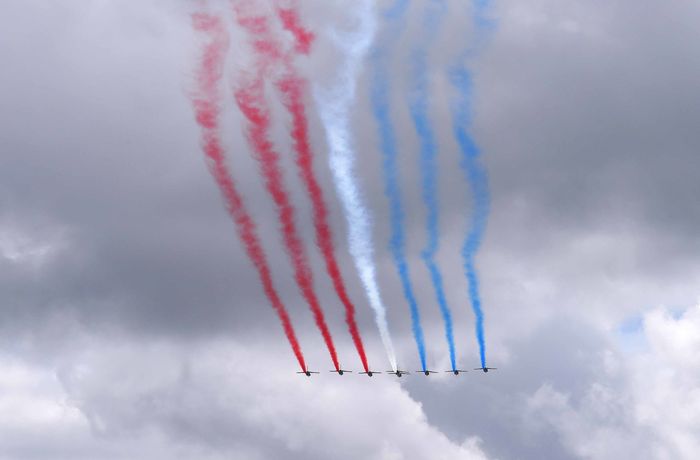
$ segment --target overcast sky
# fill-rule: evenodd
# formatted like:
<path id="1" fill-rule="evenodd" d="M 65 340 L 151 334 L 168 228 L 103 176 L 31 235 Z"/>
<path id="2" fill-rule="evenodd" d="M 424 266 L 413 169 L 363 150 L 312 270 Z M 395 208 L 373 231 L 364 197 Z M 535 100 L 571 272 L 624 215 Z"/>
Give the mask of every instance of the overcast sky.
<path id="1" fill-rule="evenodd" d="M 288 306 L 310 367 L 324 372 L 310 379 L 295 374 L 297 365 L 237 236 L 205 163 L 190 101 L 201 40 L 189 23 L 195 2 L 164 0 L 134 1 L 4 0 L 0 10 L 0 459 L 407 459 L 696 459 L 700 448 L 700 3 L 639 0 L 493 0 L 493 28 L 470 62 L 475 81 L 474 137 L 482 148 L 491 183 L 492 209 L 484 242 L 477 260 L 482 283 L 488 361 L 498 372 L 404 377 L 333 376 L 327 352 L 295 284 L 281 245 L 273 210 L 245 141 L 241 116 L 226 96 L 224 136 L 232 169 L 258 224 L 278 285 Z M 431 51 L 431 113 L 440 146 L 441 248 L 439 258 L 453 315 L 459 367 L 478 366 L 478 351 L 459 253 L 472 203 L 451 134 L 445 64 L 474 39 L 469 1 L 449 0 L 449 15 Z M 429 368 L 450 368 L 442 322 L 420 254 L 425 238 L 417 143 L 404 100 L 411 47 L 421 40 L 419 22 L 427 0 L 415 0 L 391 63 L 393 113 L 401 149 L 401 181 L 407 213 L 408 256 L 424 323 Z M 382 192 L 381 157 L 371 112 L 366 70 L 363 66 L 353 118 L 362 187 L 375 219 L 376 265 L 401 368 L 420 368 L 407 308 L 388 249 L 388 203 Z M 309 94 L 308 105 L 317 172 L 330 206 L 338 257 L 355 304 L 371 367 L 384 372 L 389 365 L 346 245 L 346 226 L 328 167 L 323 128 Z M 275 141 L 284 161 L 319 292 L 344 368 L 362 369 L 343 321 L 343 312 L 313 244 L 310 207 L 292 163 L 286 116 L 273 96 Z M 325 31 L 346 24 L 351 0 L 301 0 L 303 20 L 318 35 L 310 57 L 297 63 L 310 80 L 327 82 L 343 59 Z M 249 51 L 224 2 L 212 1 L 232 29 L 226 89 L 249 63 Z"/>

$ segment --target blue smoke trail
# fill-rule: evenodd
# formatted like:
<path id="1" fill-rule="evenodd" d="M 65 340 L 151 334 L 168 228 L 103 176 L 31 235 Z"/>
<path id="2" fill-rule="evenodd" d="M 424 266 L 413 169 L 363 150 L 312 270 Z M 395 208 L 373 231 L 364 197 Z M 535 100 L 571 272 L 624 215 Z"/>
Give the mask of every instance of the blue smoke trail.
<path id="1" fill-rule="evenodd" d="M 419 45 L 412 51 L 412 94 L 409 100 L 410 112 L 417 133 L 420 139 L 420 167 L 422 175 L 422 196 L 427 209 L 426 221 L 427 243 L 422 253 L 422 257 L 430 274 L 436 297 L 445 326 L 445 334 L 448 345 L 452 370 L 456 369 L 456 361 L 452 317 L 444 292 L 442 275 L 436 262 L 435 257 L 439 247 L 439 205 L 437 193 L 437 159 L 438 149 L 428 113 L 428 100 L 429 92 L 427 56 L 446 11 L 445 0 L 431 0 L 423 17 L 424 32 L 420 38 Z"/>
<path id="2" fill-rule="evenodd" d="M 421 326 L 419 309 L 414 294 L 410 278 L 409 269 L 405 256 L 404 214 L 398 177 L 397 156 L 398 155 L 394 130 L 390 115 L 389 91 L 389 81 L 386 67 L 387 51 L 394 43 L 400 34 L 408 4 L 408 0 L 399 0 L 383 14 L 389 24 L 388 31 L 384 35 L 383 43 L 376 48 L 372 54 L 372 64 L 371 95 L 373 112 L 377 122 L 380 140 L 380 145 L 383 156 L 384 191 L 389 200 L 391 231 L 390 249 L 401 281 L 404 295 L 410 307 L 413 334 L 418 348 L 422 369 L 426 370 L 426 361 L 423 331 Z"/>
<path id="3" fill-rule="evenodd" d="M 473 83 L 471 74 L 464 63 L 470 52 L 468 48 L 456 61 L 449 71 L 449 79 L 457 91 L 457 99 L 452 103 L 453 132 L 458 144 L 462 156 L 460 164 L 471 187 L 473 202 L 473 209 L 470 221 L 470 229 L 466 237 L 462 250 L 465 275 L 468 281 L 469 294 L 476 321 L 475 326 L 480 355 L 481 366 L 486 367 L 484 330 L 483 326 L 484 320 L 479 289 L 479 282 L 475 262 L 475 256 L 480 246 L 485 229 L 490 208 L 490 197 L 487 172 L 480 162 L 480 150 L 474 141 L 469 131 L 471 123 Z M 474 19 L 478 29 L 484 29 L 490 27 L 491 23 L 485 16 L 485 12 L 489 5 L 489 0 L 474 0 Z"/>

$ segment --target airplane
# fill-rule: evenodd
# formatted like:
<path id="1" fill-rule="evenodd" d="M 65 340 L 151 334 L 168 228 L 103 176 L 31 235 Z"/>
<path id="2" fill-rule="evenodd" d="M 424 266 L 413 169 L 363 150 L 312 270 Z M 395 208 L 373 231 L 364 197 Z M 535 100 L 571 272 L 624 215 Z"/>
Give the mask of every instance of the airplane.
<path id="1" fill-rule="evenodd" d="M 296 373 L 299 374 L 304 374 L 308 377 L 310 377 L 312 373 L 313 374 L 319 374 L 319 372 L 306 370 L 307 371 L 300 371 Z"/>
<path id="2" fill-rule="evenodd" d="M 481 370 L 485 373 L 486 373 L 490 370 L 495 370 L 498 368 L 486 367 L 481 367 L 477 368 L 474 368 L 474 370 Z"/>
<path id="3" fill-rule="evenodd" d="M 453 373 L 455 375 L 459 375 L 461 373 L 467 372 L 467 370 L 455 369 L 448 371 L 444 371 L 447 373 Z"/>
<path id="4" fill-rule="evenodd" d="M 398 370 L 394 371 L 387 371 L 388 374 L 392 374 L 395 375 L 400 378 L 403 375 L 409 375 L 410 373 L 406 371 Z"/>
<path id="5" fill-rule="evenodd" d="M 365 374 L 369 376 L 367 377 L 372 377 L 374 373 L 375 374 L 379 374 L 382 372 L 372 371 L 367 371 L 365 372 L 361 372 L 359 373 L 360 375 Z"/>
<path id="6" fill-rule="evenodd" d="M 352 371 L 348 370 L 339 369 L 337 370 L 331 370 L 328 372 L 332 372 L 337 373 L 342 376 L 343 374 L 347 372 L 348 373 L 352 373 Z"/>
<path id="7" fill-rule="evenodd" d="M 437 371 L 425 370 L 422 370 L 418 371 L 415 372 L 419 373 L 424 373 L 424 375 L 428 376 L 432 373 L 438 373 Z"/>

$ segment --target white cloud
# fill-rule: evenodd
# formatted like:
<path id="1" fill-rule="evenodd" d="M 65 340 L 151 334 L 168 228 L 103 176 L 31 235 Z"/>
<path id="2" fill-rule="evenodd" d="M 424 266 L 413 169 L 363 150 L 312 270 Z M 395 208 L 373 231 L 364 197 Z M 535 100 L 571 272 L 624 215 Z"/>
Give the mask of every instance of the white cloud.
<path id="1" fill-rule="evenodd" d="M 279 354 L 260 346 L 255 350 L 230 342 L 210 343 L 189 347 L 150 342 L 120 345 L 104 340 L 91 339 L 88 346 L 63 362 L 58 372 L 21 362 L 3 363 L 0 406 L 4 415 L 0 422 L 10 436 L 0 441 L 0 459 L 13 443 L 13 436 L 26 438 L 40 431 L 55 431 L 71 438 L 71 442 L 48 444 L 46 449 L 59 457 L 81 445 L 91 446 L 87 459 L 98 449 L 119 458 L 168 458 L 247 458 L 428 459 L 486 459 L 475 436 L 458 445 L 428 423 L 421 406 L 396 382 L 387 378 L 368 379 L 357 375 L 340 377 L 329 374 L 312 378 L 276 371 Z M 148 454 L 133 454 L 138 445 Z"/>
<path id="2" fill-rule="evenodd" d="M 564 446 L 579 458 L 604 459 L 630 458 L 649 459 L 695 459 L 700 452 L 700 343 L 700 306 L 688 310 L 677 319 L 660 307 L 644 316 L 643 332 L 649 345 L 646 351 L 613 357 L 612 351 L 606 354 L 599 379 L 591 384 L 583 397 L 575 398 L 546 384 L 542 385 L 529 399 L 527 404 L 529 415 L 543 424 L 539 428 L 552 429 L 558 433 Z"/>
<path id="3" fill-rule="evenodd" d="M 1 224 L 0 229 L 0 258 L 4 258 L 11 263 L 33 267 L 37 267 L 44 263 L 53 254 L 61 247 L 61 238 L 55 235 L 53 238 L 41 238 Z"/>

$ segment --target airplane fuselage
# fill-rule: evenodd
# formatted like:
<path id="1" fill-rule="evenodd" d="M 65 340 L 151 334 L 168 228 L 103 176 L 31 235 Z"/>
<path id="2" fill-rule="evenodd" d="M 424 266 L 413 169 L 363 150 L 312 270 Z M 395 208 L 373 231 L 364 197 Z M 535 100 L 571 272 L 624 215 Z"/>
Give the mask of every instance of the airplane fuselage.
<path id="1" fill-rule="evenodd" d="M 319 374 L 319 372 L 315 371 L 303 370 L 305 371 L 300 371 L 296 373 L 298 374 L 302 374 L 308 377 L 311 377 L 312 374 Z"/>

